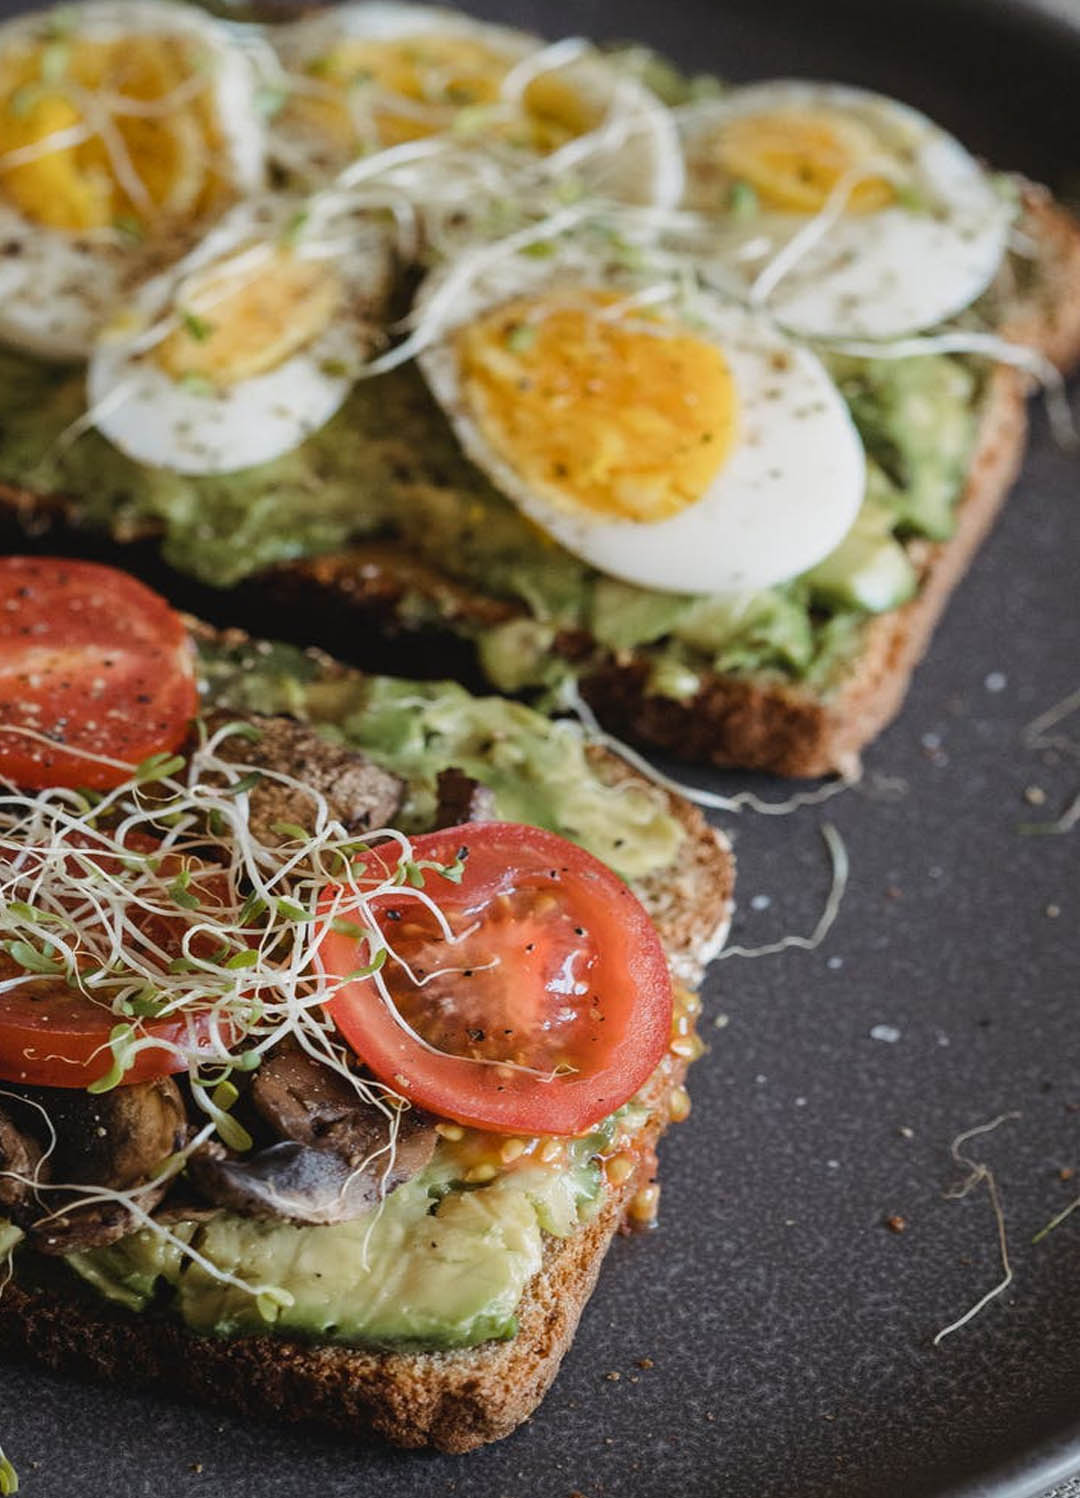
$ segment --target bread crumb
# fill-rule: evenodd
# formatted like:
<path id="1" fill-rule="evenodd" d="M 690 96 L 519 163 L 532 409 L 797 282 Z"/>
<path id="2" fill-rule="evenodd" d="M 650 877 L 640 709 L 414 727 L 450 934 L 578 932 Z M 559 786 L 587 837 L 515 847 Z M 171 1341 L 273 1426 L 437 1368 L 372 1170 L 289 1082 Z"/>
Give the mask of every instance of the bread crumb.
<path id="1" fill-rule="evenodd" d="M 621 1377 L 621 1373 L 616 1370 L 611 1370 L 605 1376 L 607 1381 L 615 1382 L 619 1381 Z"/>
<path id="2" fill-rule="evenodd" d="M 648 1356 L 637 1360 L 637 1367 L 644 1369 L 651 1369 L 654 1365 L 654 1360 Z"/>
<path id="3" fill-rule="evenodd" d="M 1029 805 L 1038 806 L 1045 804 L 1047 797 L 1046 792 L 1040 786 L 1034 785 L 1029 785 L 1024 792 L 1024 799 Z"/>
<path id="4" fill-rule="evenodd" d="M 895 1234 L 901 1234 L 906 1230 L 907 1226 L 906 1219 L 902 1216 L 898 1214 L 889 1215 L 885 1220 L 885 1224 L 888 1229 Z"/>
<path id="5" fill-rule="evenodd" d="M 1073 1167 L 1062 1167 L 1057 1174 L 1060 1181 L 1065 1182 L 1071 1181 L 1074 1177 L 1075 1171 Z"/>
<path id="6" fill-rule="evenodd" d="M 914 1138 L 914 1130 L 909 1126 L 900 1126 L 898 1129 L 898 1134 L 903 1138 L 907 1140 Z"/>
<path id="7" fill-rule="evenodd" d="M 1056 904 L 1049 904 L 1045 909 L 1045 914 L 1047 918 L 1055 919 L 1060 916 L 1060 907 Z"/>

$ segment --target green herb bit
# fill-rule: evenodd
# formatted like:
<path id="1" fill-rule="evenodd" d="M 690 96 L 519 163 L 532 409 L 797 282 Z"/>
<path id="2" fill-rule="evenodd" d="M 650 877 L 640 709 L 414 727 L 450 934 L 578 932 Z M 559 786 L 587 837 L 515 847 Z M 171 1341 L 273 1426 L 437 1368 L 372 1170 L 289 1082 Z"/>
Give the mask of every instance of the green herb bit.
<path id="1" fill-rule="evenodd" d="M 556 254 L 557 246 L 553 240 L 539 240 L 523 247 L 521 253 L 531 258 L 540 259 L 550 258 Z"/>
<path id="2" fill-rule="evenodd" d="M 114 1026 L 109 1037 L 109 1047 L 113 1056 L 113 1064 L 107 1073 L 87 1087 L 89 1094 L 98 1095 L 113 1090 L 120 1084 L 133 1062 L 138 1049 L 134 1028 L 129 1022 Z"/>
<path id="3" fill-rule="evenodd" d="M 214 324 L 189 309 L 180 309 L 180 316 L 182 324 L 186 332 L 191 338 L 200 343 L 208 340 L 214 331 Z"/>
<path id="4" fill-rule="evenodd" d="M 262 1062 L 262 1054 L 253 1050 L 240 1053 L 233 1058 L 233 1068 L 242 1073 L 252 1072 L 258 1069 Z"/>
<path id="5" fill-rule="evenodd" d="M 516 323 L 507 330 L 505 341 L 507 348 L 512 352 L 518 354 L 526 353 L 534 347 L 538 334 L 538 330 L 534 324 L 524 323 Z"/>
<path id="6" fill-rule="evenodd" d="M 280 242 L 287 247 L 294 246 L 300 239 L 309 220 L 309 211 L 302 208 L 292 215 L 283 226 L 280 236 Z"/>
<path id="7" fill-rule="evenodd" d="M 757 192 L 750 182 L 739 180 L 732 184 L 729 197 L 729 212 L 734 219 L 744 221 L 755 217 L 759 211 L 760 206 Z"/>
<path id="8" fill-rule="evenodd" d="M 206 398 L 213 397 L 216 393 L 216 388 L 212 381 L 205 376 L 192 372 L 183 375 L 178 382 L 181 388 L 191 394 Z"/>
<path id="9" fill-rule="evenodd" d="M 113 229 L 134 243 L 141 243 L 145 238 L 145 229 L 140 219 L 133 214 L 121 214 L 114 217 L 112 225 Z"/>
<path id="10" fill-rule="evenodd" d="M 49 41 L 41 54 L 40 75 L 42 82 L 48 85 L 55 85 L 61 82 L 66 75 L 70 59 L 70 48 L 67 42 L 62 40 Z"/>
<path id="11" fill-rule="evenodd" d="M 266 120 L 274 119 L 283 109 L 289 100 L 289 93 L 286 89 L 269 85 L 262 85 L 255 90 L 254 101 L 256 109 Z"/>
<path id="12" fill-rule="evenodd" d="M 320 371 L 327 379 L 339 379 L 346 378 L 349 374 L 349 367 L 343 360 L 330 358 L 322 361 L 319 366 Z"/>
<path id="13" fill-rule="evenodd" d="M 30 115 L 44 96 L 44 91 L 40 84 L 25 84 L 14 90 L 8 98 L 6 106 L 7 113 L 12 117 L 18 119 L 25 119 Z"/>

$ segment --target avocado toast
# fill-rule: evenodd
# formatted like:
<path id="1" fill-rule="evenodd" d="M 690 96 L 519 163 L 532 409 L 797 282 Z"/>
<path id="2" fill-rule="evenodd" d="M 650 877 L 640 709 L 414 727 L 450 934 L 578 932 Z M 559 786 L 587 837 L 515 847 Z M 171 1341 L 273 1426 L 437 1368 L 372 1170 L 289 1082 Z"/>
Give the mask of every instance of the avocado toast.
<path id="1" fill-rule="evenodd" d="M 71 650 L 65 659 L 65 735 L 50 728 L 59 673 L 46 670 L 6 703 L 0 744 L 24 791 L 3 798 L 7 911 L 1 994 L 0 1197 L 13 1276 L 0 1297 L 3 1350 L 69 1370 L 178 1388 L 247 1410 L 462 1451 L 511 1431 L 554 1377 L 613 1232 L 656 1214 L 654 1143 L 668 1121 L 689 1110 L 682 1079 L 697 1048 L 692 987 L 722 938 L 730 909 L 732 867 L 726 844 L 683 802 L 659 793 L 610 754 L 519 706 L 452 687 L 365 678 L 317 654 L 186 625 L 135 584 L 110 570 L 72 563 L 7 561 L 3 578 L 21 604 L 3 647 L 9 666 L 30 623 L 41 646 L 49 641 L 44 611 Z M 415 1106 L 389 1122 L 373 1104 L 391 1095 L 353 1065 L 305 994 L 288 1024 L 263 988 L 261 953 L 307 937 L 301 886 L 273 882 L 308 834 L 348 857 L 388 858 L 403 837 L 413 856 L 395 903 L 430 895 L 445 914 L 494 839 L 502 869 L 523 837 L 574 876 L 567 833 L 604 850 L 653 917 L 662 967 L 674 976 L 674 1005 L 666 1009 L 656 1062 L 625 1104 L 570 1126 L 555 1097 L 573 1085 L 574 1064 L 532 1088 L 536 1136 L 459 1121 L 474 1117 L 483 1082 L 460 1091 L 456 1119 Z M 132 879 L 126 907 L 167 922 L 146 928 L 167 956 L 189 922 L 185 958 L 157 969 L 157 996 L 118 980 L 113 1011 L 91 1005 L 89 1039 L 53 996 L 68 936 L 61 913 L 85 896 L 89 863 L 97 877 Z M 98 722 L 73 706 L 84 663 L 97 658 L 93 627 L 75 624 L 93 596 L 136 645 L 105 654 L 114 674 L 105 757 Z M 223 857 L 245 854 L 282 903 L 243 940 L 216 914 Z M 612 1023 L 636 1023 L 658 1017 L 642 957 L 656 937 L 636 897 L 613 879 L 605 900 L 645 923 L 623 1022 L 610 968 Z M 178 983 L 172 1013 L 196 1028 L 186 1073 L 141 1069 L 167 1040 L 161 986 Z M 151 732 L 162 747 L 133 780 L 105 787 L 128 746 Z M 28 1044 L 20 993 L 38 984 L 52 1047 Z M 165 851 L 147 845 L 205 796 L 198 833 Z M 189 637 L 197 646 L 200 685 L 196 730 L 181 723 Z M 199 1007 L 203 971 L 240 974 L 226 1009 Z M 210 1013 L 238 1029 L 226 1042 L 232 1062 L 215 1070 L 203 1053 Z M 82 753 L 98 792 L 53 788 Z M 29 826 L 44 816 L 63 849 L 47 867 Z M 234 948 L 228 962 L 190 932 L 202 921 Z M 249 1071 L 236 1057 L 260 1035 L 271 1040 Z M 67 972 L 91 983 L 90 953 L 80 948 Z M 120 712 L 123 694 L 138 685 L 142 709 Z M 127 948 L 133 973 L 145 955 L 137 939 Z M 245 1008 L 258 984 L 262 1017 Z M 618 916 L 604 948 L 619 950 Z"/>
<path id="2" fill-rule="evenodd" d="M 1011 212 L 1010 239 L 991 283 L 954 315 L 921 328 L 906 355 L 891 335 L 848 352 L 843 336 L 810 340 L 849 411 L 868 459 L 864 503 L 842 541 L 812 566 L 774 585 L 733 594 L 644 586 L 583 560 L 517 507 L 465 439 L 454 398 L 412 364 L 389 357 L 385 373 L 356 382 L 334 418 L 279 457 L 234 471 L 200 471 L 182 451 L 158 462 L 139 460 L 87 425 L 83 371 L 12 350 L 0 355 L 0 492 L 11 526 L 73 550 L 144 539 L 180 574 L 222 591 L 214 612 L 242 623 L 285 605 L 320 644 L 377 665 L 403 650 L 433 675 L 483 676 L 502 691 L 527 694 L 558 710 L 582 697 L 614 731 L 694 760 L 807 776 L 854 767 L 860 750 L 895 712 L 937 617 L 1008 490 L 1025 441 L 1024 397 L 1032 370 L 1071 367 L 1080 351 L 1080 243 L 1073 220 L 1040 188 L 983 173 Z M 425 210 L 394 311 L 407 311 L 417 275 L 435 266 L 436 278 L 493 246 L 482 198 L 465 233 L 440 206 Z M 630 53 L 611 63 L 627 87 L 652 89 L 658 114 L 643 131 L 657 145 L 676 120 L 690 162 L 688 126 L 720 89 Z M 520 255 L 560 253 L 554 218 L 572 219 L 583 186 L 559 179 L 537 209 L 525 172 L 487 216 L 498 225 L 541 234 Z M 633 237 L 631 209 L 597 194 L 604 268 L 644 260 L 647 290 L 653 247 Z M 767 181 L 754 187 L 753 159 L 715 223 L 768 230 Z M 340 25 L 362 37 L 364 25 L 433 27 L 439 13 L 418 8 L 349 6 Z M 677 199 L 682 168 L 674 159 L 652 203 L 662 228 Z M 920 205 L 911 192 L 903 204 L 918 218 L 948 220 L 949 204 Z M 368 318 L 373 328 L 388 317 L 385 265 Z M 303 29 L 266 32 L 287 62 Z M 1009 341 L 1034 352 L 1026 368 L 1009 363 Z M 311 64 L 316 76 L 337 65 L 332 46 Z M 695 248 L 676 241 L 681 267 L 698 267 Z M 213 319 L 195 320 L 200 339 L 214 344 Z M 924 270 L 928 282 L 947 271 L 941 256 Z M 463 39 L 476 23 L 442 18 Z M 829 495 L 808 482 L 807 504 L 818 505 Z M 335 18 L 311 25 L 333 34 Z M 852 312 L 849 334 L 865 331 Z M 411 307 L 414 324 L 426 292 Z"/>

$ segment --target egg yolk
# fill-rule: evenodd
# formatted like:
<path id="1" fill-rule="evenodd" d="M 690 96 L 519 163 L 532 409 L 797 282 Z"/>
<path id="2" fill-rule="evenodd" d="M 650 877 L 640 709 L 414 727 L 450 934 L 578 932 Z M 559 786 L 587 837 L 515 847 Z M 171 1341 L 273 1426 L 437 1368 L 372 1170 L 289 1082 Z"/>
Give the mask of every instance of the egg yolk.
<path id="1" fill-rule="evenodd" d="M 485 438 L 522 479 L 563 507 L 581 507 L 604 518 L 648 522 L 666 519 L 701 499 L 727 458 L 736 437 L 738 405 L 734 379 L 720 350 L 688 329 L 653 316 L 621 310 L 610 292 L 584 291 L 557 301 L 548 297 L 522 298 L 501 306 L 463 328 L 456 336 L 465 400 Z"/>
<path id="2" fill-rule="evenodd" d="M 517 59 L 508 57 L 480 39 L 459 36 L 427 35 L 395 40 L 345 40 L 307 66 L 311 81 L 289 104 L 290 117 L 329 139 L 338 149 L 385 148 L 437 134 L 467 120 L 467 111 L 498 105 L 502 84 Z M 559 74 L 545 74 L 531 81 L 524 91 L 521 109 L 483 122 L 492 134 L 546 154 L 599 123 L 596 113 Z"/>
<path id="3" fill-rule="evenodd" d="M 338 277 L 325 263 L 300 259 L 286 249 L 275 249 L 269 258 L 246 268 L 218 267 L 203 273 L 189 285 L 176 311 L 178 326 L 155 349 L 157 364 L 176 380 L 199 378 L 221 389 L 272 370 L 294 355 L 326 329 L 341 302 L 342 290 Z"/>
<path id="4" fill-rule="evenodd" d="M 82 231 L 113 227 L 145 230 L 159 218 L 189 220 L 215 204 L 226 187 L 219 175 L 221 142 L 203 52 L 183 37 L 141 36 L 108 43 L 61 38 L 6 52 L 0 63 L 0 193 L 30 220 L 59 230 Z"/>
<path id="5" fill-rule="evenodd" d="M 881 150 L 869 128 L 853 118 L 823 110 L 754 114 L 732 118 L 724 127 L 715 144 L 718 161 L 727 176 L 748 184 L 766 207 L 808 215 L 820 212 L 843 179 L 852 182 L 844 211 L 851 213 L 870 213 L 888 206 L 896 197 L 891 183 L 879 173 Z"/>

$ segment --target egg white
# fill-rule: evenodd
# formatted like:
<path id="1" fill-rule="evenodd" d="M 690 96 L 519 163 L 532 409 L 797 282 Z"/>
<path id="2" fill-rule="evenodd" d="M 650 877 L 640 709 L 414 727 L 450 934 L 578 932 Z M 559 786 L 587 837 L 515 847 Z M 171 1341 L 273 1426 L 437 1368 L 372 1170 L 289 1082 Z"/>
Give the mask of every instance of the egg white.
<path id="1" fill-rule="evenodd" d="M 147 282 L 132 298 L 122 332 L 107 332 L 97 343 L 88 367 L 87 385 L 91 415 L 98 430 L 121 451 L 144 465 L 191 475 L 230 473 L 272 461 L 293 450 L 338 412 L 373 341 L 373 323 L 389 292 L 394 263 L 385 229 L 359 216 L 335 226 L 339 237 L 348 229 L 348 244 L 333 261 L 345 289 L 345 305 L 306 346 L 269 371 L 219 389 L 177 380 L 156 362 L 148 333 L 169 313 L 181 282 L 255 241 L 272 243 L 290 217 L 287 201 L 252 200 L 236 206 L 210 233 L 198 249 L 170 271 Z"/>
<path id="2" fill-rule="evenodd" d="M 736 595 L 750 593 L 799 575 L 832 551 L 851 527 L 865 493 L 865 460 L 862 445 L 843 400 L 818 358 L 808 349 L 791 343 L 769 320 L 704 292 L 694 300 L 691 332 L 719 348 L 735 381 L 739 408 L 737 437 L 726 461 L 702 498 L 671 518 L 649 523 L 599 518 L 567 496 L 565 504 L 539 493 L 491 443 L 468 404 L 453 335 L 463 324 L 500 303 L 546 289 L 608 289 L 583 263 L 556 270 L 520 260 L 504 265 L 461 298 L 437 341 L 420 356 L 421 369 L 468 456 L 529 518 L 572 553 L 614 578 L 662 591 Z M 421 301 L 430 301 L 439 284 L 433 280 Z"/>
<path id="3" fill-rule="evenodd" d="M 0 342 L 51 360 L 81 360 L 87 357 L 97 332 L 126 287 L 177 253 L 177 243 L 137 242 L 113 231 L 65 232 L 30 221 L 0 195 Z M 71 37 L 106 42 L 134 35 L 182 35 L 201 41 L 212 61 L 214 102 L 223 142 L 227 175 L 239 195 L 260 188 L 264 171 L 264 130 L 255 102 L 255 77 L 246 56 L 232 44 L 228 30 L 201 11 L 166 0 L 90 0 L 76 7 L 65 7 L 65 19 L 72 10 Z M 46 35 L 50 12 L 22 16 L 0 25 L 0 46 L 31 43 Z"/>
<path id="4" fill-rule="evenodd" d="M 623 74 L 591 47 L 558 68 L 564 78 L 597 113 L 613 116 L 610 133 L 598 132 L 588 156 L 572 150 L 567 158 L 556 151 L 546 167 L 555 176 L 572 166 L 590 191 L 625 201 L 671 207 L 681 199 L 685 180 L 679 134 L 669 112 L 647 86 Z M 435 35 L 476 40 L 517 66 L 541 55 L 548 45 L 538 36 L 439 7 L 388 0 L 364 0 L 335 6 L 309 18 L 278 28 L 274 40 L 283 67 L 294 77 L 343 38 L 388 41 Z M 282 125 L 270 125 L 270 148 L 285 167 L 319 179 L 348 164 L 312 132 L 298 131 L 285 112 Z M 484 149 L 483 129 L 467 138 L 468 149 Z M 535 164 L 539 172 L 546 170 L 542 159 Z"/>
<path id="5" fill-rule="evenodd" d="M 710 142 L 726 120 L 753 113 L 807 109 L 835 110 L 866 126 L 880 145 L 884 164 L 892 167 L 919 207 L 896 202 L 877 212 L 841 215 L 760 300 L 784 328 L 801 337 L 889 339 L 923 330 L 951 318 L 975 301 L 994 279 L 1005 253 L 1012 211 L 981 166 L 954 138 L 917 110 L 870 91 L 837 84 L 782 80 L 745 87 L 694 108 L 684 126 L 690 206 L 706 210 L 718 207 L 696 192 L 696 163 L 707 156 Z M 730 290 L 735 282 L 750 290 L 775 256 L 807 227 L 810 216 L 763 209 L 742 222 L 729 215 L 717 218 L 709 232 L 710 246 L 699 240 L 703 273 L 715 284 Z"/>

